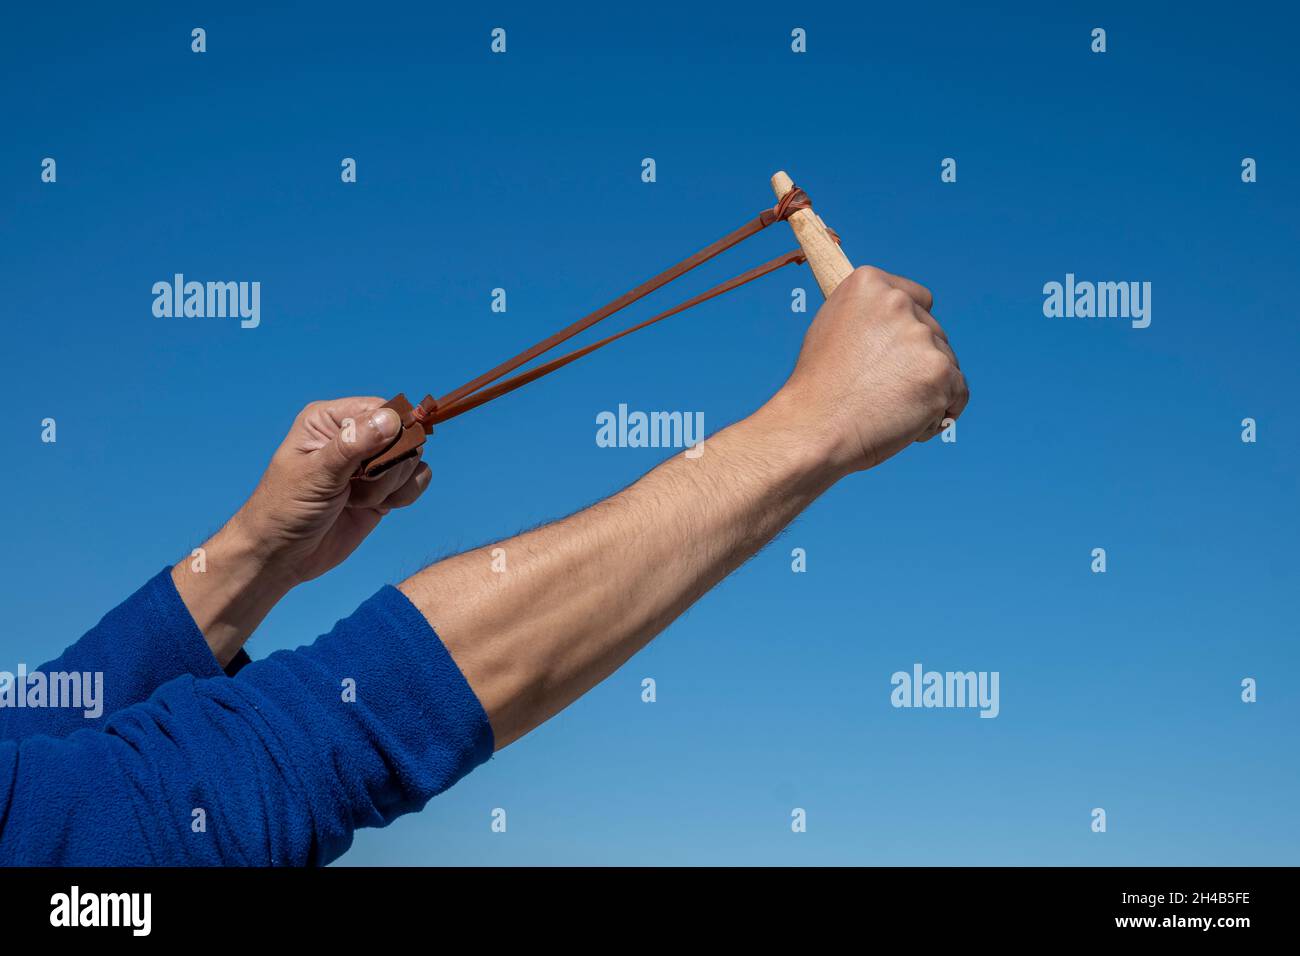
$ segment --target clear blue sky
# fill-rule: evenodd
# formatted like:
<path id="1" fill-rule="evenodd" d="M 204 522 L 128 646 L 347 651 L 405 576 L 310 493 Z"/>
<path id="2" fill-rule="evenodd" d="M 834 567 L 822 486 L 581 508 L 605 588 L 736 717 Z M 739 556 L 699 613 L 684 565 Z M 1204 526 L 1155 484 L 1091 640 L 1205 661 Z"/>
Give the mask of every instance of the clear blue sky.
<path id="1" fill-rule="evenodd" d="M 199 543 L 242 502 L 297 409 L 312 399 L 348 394 L 441 393 L 729 230 L 772 202 L 767 176 L 784 167 L 806 188 L 855 263 L 875 263 L 928 283 L 973 387 L 956 445 L 932 443 L 842 485 L 603 686 L 414 816 L 360 836 L 346 863 L 867 863 L 1276 864 L 1297 862 L 1297 423 L 1297 17 L 1270 9 L 1115 3 L 987 8 L 967 4 L 627 5 L 578 14 L 547 4 L 494 5 L 487 13 L 430 4 L 162 4 L 14 6 L 0 31 L 3 332 L 3 670 L 48 659 L 152 573 Z M 753 410 L 788 373 L 808 317 L 789 312 L 791 285 L 814 286 L 807 271 L 791 269 L 673 320 L 440 429 L 426 453 L 436 475 L 426 501 L 388 521 L 347 565 L 288 597 L 250 643 L 254 657 L 309 641 L 375 590 L 436 558 L 572 511 L 625 485 L 664 453 L 595 447 L 595 414 L 613 408 L 701 410 L 711 431 Z M 891 708 L 889 675 L 918 661 L 930 669 L 1000 671 L 1002 714 Z M 196 279 L 261 281 L 261 327 L 242 331 L 232 319 L 155 319 L 150 286 L 179 272 Z M 1152 324 L 1043 317 L 1042 285 L 1065 277 L 1152 282 Z M 666 303 L 787 249 L 792 238 L 775 228 L 673 289 Z M 494 26 L 508 29 L 508 54 L 487 51 Z M 1259 680 L 1259 703 L 1239 701 L 1242 677 Z M 790 53 L 791 28 L 808 30 L 808 54 Z M 1108 573 L 1089 573 L 1092 548 L 1108 549 Z M 357 158 L 359 182 L 340 183 L 341 158 Z M 508 833 L 489 832 L 491 808 L 507 808 Z M 790 833 L 791 808 L 807 809 L 808 833 Z M 1108 53 L 1088 51 L 1095 26 L 1108 29 Z M 58 444 L 40 443 L 44 417 L 58 419 Z M 958 182 L 940 183 L 942 158 L 958 159 Z M 790 572 L 791 548 L 807 549 L 808 573 Z M 1090 832 L 1091 808 L 1107 809 L 1108 833 Z M 488 310 L 496 286 L 509 291 L 505 316 Z M 207 54 L 189 51 L 194 26 L 207 29 Z M 1258 159 L 1259 182 L 1240 182 L 1245 156 Z M 58 183 L 39 182 L 45 156 L 57 159 Z M 645 676 L 658 680 L 658 703 L 640 702 Z M 1258 443 L 1239 440 L 1246 416 L 1258 419 Z M 640 182 L 645 156 L 657 159 L 658 182 Z"/>

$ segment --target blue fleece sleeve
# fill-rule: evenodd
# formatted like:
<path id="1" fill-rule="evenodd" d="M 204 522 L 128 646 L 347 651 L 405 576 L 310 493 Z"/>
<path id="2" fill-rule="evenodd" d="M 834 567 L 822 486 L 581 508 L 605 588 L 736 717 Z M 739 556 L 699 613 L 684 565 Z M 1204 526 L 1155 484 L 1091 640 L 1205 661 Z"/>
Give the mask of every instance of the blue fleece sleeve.
<path id="1" fill-rule="evenodd" d="M 415 811 L 492 755 L 495 740 L 485 712 L 452 658 L 420 612 L 396 588 L 386 587 L 310 646 L 275 653 L 242 669 L 233 679 L 180 677 L 163 686 L 146 702 L 118 711 L 100 732 L 79 731 L 62 740 L 44 736 L 0 743 L 0 865 L 328 864 L 349 847 L 356 828 L 385 825 L 400 815 Z"/>
<path id="2" fill-rule="evenodd" d="M 108 717 L 120 709 L 147 700 L 156 689 L 177 676 L 188 674 L 201 678 L 221 676 L 223 672 L 176 589 L 169 568 L 164 568 L 58 657 L 36 669 L 47 678 L 55 674 L 78 675 L 84 707 L 18 706 L 28 695 L 18 693 L 16 679 L 12 691 L 0 692 L 0 740 L 22 738 L 36 733 L 62 737 L 84 728 L 101 729 Z M 231 676 L 250 661 L 242 649 L 224 672 Z"/>

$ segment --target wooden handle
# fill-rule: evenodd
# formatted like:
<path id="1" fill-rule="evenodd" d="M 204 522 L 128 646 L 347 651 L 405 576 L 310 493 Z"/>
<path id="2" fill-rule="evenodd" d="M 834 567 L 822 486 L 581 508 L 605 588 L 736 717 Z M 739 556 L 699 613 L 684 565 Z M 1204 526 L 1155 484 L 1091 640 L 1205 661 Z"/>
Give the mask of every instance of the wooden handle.
<path id="1" fill-rule="evenodd" d="M 804 253 L 824 296 L 829 297 L 836 287 L 853 271 L 853 267 L 837 243 L 831 237 L 823 221 L 812 209 L 799 209 L 789 216 L 788 220 Z M 778 201 L 795 186 L 792 180 L 784 171 L 779 171 L 771 177 L 771 185 Z"/>

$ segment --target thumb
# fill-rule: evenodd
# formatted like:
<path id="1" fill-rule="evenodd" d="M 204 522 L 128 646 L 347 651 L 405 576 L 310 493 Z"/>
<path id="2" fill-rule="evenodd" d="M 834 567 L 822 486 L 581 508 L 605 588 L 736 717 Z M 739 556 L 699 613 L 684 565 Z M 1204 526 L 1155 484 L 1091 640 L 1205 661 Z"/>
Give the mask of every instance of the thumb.
<path id="1" fill-rule="evenodd" d="M 329 444 L 321 449 L 319 457 L 321 466 L 336 484 L 346 484 L 362 462 L 384 451 L 401 430 L 401 420 L 397 412 L 391 408 L 381 406 L 367 413 L 363 413 L 354 418 L 343 418 L 339 430 Z"/>

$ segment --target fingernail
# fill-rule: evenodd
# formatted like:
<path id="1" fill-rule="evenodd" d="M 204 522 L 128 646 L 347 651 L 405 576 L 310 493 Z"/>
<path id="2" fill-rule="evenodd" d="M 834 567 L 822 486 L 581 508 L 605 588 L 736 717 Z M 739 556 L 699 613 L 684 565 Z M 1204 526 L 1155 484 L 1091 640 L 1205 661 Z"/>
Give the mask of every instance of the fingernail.
<path id="1" fill-rule="evenodd" d="M 371 424 L 382 437 L 387 438 L 393 438 L 400 429 L 400 418 L 394 409 L 388 408 L 381 408 L 371 415 Z"/>

